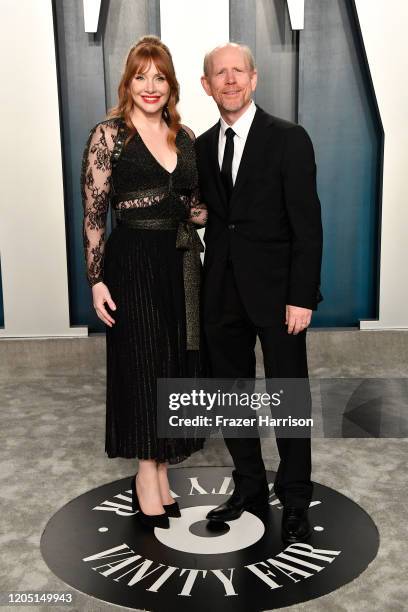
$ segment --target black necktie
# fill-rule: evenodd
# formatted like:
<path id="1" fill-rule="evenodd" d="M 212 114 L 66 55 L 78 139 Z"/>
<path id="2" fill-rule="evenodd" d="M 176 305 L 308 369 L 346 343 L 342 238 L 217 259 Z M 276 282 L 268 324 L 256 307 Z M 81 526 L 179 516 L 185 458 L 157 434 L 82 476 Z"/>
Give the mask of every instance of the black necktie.
<path id="1" fill-rule="evenodd" d="M 232 173 L 232 164 L 234 153 L 234 140 L 235 133 L 233 129 L 229 127 L 225 132 L 226 140 L 221 170 L 221 175 L 227 196 L 228 201 L 230 200 L 233 188 Z"/>

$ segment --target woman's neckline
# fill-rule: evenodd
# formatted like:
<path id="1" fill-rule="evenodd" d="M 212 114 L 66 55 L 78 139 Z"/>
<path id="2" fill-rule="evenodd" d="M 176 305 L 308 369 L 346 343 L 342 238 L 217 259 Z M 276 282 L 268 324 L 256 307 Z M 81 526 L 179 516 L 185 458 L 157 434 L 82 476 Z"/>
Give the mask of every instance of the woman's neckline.
<path id="1" fill-rule="evenodd" d="M 176 164 L 173 170 L 169 171 L 156 157 L 149 148 L 143 139 L 139 131 L 132 121 L 132 123 L 138 136 L 146 150 L 151 157 L 161 169 L 167 173 L 170 176 L 174 175 L 178 167 L 179 161 L 179 156 L 177 152 L 176 154 Z M 177 133 L 176 138 L 176 140 L 180 131 L 180 129 Z"/>

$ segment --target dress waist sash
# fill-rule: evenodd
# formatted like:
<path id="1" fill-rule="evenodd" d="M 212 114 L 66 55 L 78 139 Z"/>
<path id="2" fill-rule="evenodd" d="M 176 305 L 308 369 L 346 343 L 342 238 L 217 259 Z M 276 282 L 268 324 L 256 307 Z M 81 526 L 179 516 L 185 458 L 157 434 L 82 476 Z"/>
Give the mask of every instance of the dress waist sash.
<path id="1" fill-rule="evenodd" d="M 183 274 L 185 299 L 187 350 L 198 350 L 200 341 L 199 303 L 200 299 L 201 267 L 200 252 L 204 251 L 203 245 L 198 235 L 194 225 L 186 221 L 181 221 L 169 218 L 159 219 L 136 219 L 124 214 L 120 211 L 116 211 L 116 216 L 119 223 L 136 229 L 155 230 L 168 230 L 177 229 L 176 242 L 175 247 L 184 251 L 183 258 Z"/>

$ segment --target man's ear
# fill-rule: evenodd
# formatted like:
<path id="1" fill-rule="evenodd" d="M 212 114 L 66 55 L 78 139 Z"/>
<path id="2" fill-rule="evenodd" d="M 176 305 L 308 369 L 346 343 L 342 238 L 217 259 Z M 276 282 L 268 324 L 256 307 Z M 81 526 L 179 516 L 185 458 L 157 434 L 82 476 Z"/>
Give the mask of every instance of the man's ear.
<path id="1" fill-rule="evenodd" d="M 201 78 L 201 83 L 205 91 L 208 96 L 211 96 L 211 90 L 206 76 L 204 74 Z"/>
<path id="2" fill-rule="evenodd" d="M 251 76 L 251 83 L 252 91 L 255 91 L 257 84 L 257 80 L 258 74 L 256 69 L 254 69 Z"/>

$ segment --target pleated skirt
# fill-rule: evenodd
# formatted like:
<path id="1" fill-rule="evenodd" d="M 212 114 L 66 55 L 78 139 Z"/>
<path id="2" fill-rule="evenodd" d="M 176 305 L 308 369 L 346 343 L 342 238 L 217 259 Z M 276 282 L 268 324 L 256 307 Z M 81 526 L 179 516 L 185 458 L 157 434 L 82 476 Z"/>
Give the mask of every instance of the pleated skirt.
<path id="1" fill-rule="evenodd" d="M 199 438 L 183 439 L 163 439 L 157 437 L 157 411 L 156 400 L 157 378 L 185 378 L 206 375 L 206 366 L 203 351 L 187 351 L 183 267 L 183 252 L 176 249 L 176 230 L 156 230 L 136 229 L 120 224 L 112 231 L 105 245 L 104 270 L 104 280 L 116 305 L 116 311 L 107 310 L 115 320 L 115 325 L 106 328 L 107 370 L 106 403 L 106 428 L 105 451 L 110 458 L 117 457 L 149 459 L 176 465 L 204 446 L 204 440 Z"/>

